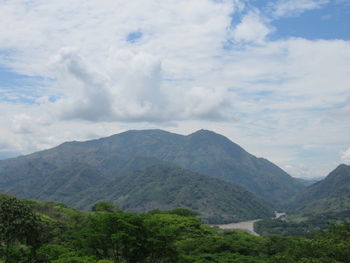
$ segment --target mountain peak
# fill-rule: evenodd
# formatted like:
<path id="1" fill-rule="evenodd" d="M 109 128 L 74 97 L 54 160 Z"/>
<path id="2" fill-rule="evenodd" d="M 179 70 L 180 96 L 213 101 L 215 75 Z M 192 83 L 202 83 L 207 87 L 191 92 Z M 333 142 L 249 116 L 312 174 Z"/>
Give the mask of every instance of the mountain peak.
<path id="1" fill-rule="evenodd" d="M 226 137 L 222 135 L 209 130 L 201 129 L 197 131 L 186 136 L 187 137 L 191 139 L 195 138 L 196 139 L 203 139 L 208 140 L 212 142 L 219 143 L 217 142 L 228 143 L 234 143 L 231 141 Z"/>
<path id="2" fill-rule="evenodd" d="M 122 134 L 131 133 L 170 133 L 166 131 L 165 130 L 157 129 L 149 129 L 139 130 L 135 129 L 133 130 L 128 130 L 124 132 L 120 133 Z"/>
<path id="3" fill-rule="evenodd" d="M 203 129 L 199 129 L 201 130 L 198 130 L 188 135 L 188 136 L 201 135 L 212 135 L 223 136 L 221 135 L 216 133 L 210 130 Z"/>
<path id="4" fill-rule="evenodd" d="M 228 138 L 222 135 L 209 130 L 202 129 L 197 131 L 186 136 L 186 138 L 190 140 L 192 144 L 197 146 L 200 145 L 214 145 L 217 147 L 221 147 L 227 151 L 232 153 L 233 151 L 235 155 L 238 154 L 237 156 L 244 152 L 244 154 L 246 153 L 244 149 L 237 144 L 233 142 Z"/>
<path id="5" fill-rule="evenodd" d="M 350 166 L 345 164 L 341 164 L 331 172 L 325 179 L 326 180 L 333 180 L 333 178 L 337 178 L 337 181 L 340 178 L 349 178 L 350 176 Z"/>
<path id="6" fill-rule="evenodd" d="M 336 212 L 349 210 L 350 206 L 350 199 L 348 194 L 350 189 L 350 165 L 341 164 L 331 172 L 329 174 L 326 178 L 312 185 L 307 188 L 297 196 L 293 202 L 294 207 L 298 210 L 304 212 L 313 213 L 326 212 Z"/>
<path id="7" fill-rule="evenodd" d="M 164 130 L 158 129 L 152 129 L 138 130 L 134 129 L 136 130 L 128 130 L 124 132 L 117 134 L 111 136 L 111 137 L 115 136 L 132 135 L 140 135 L 138 134 L 146 135 L 150 135 L 167 134 L 172 134 L 169 132 Z"/>
<path id="8" fill-rule="evenodd" d="M 341 169 L 346 168 L 346 169 L 350 168 L 350 165 L 344 164 L 345 163 L 338 165 L 338 167 L 334 170 Z"/>

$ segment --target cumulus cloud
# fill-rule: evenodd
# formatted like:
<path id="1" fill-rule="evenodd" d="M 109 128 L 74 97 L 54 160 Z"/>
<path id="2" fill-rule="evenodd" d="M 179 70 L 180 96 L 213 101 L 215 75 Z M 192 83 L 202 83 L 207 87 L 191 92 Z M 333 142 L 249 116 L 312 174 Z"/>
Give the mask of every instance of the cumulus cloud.
<path id="1" fill-rule="evenodd" d="M 193 117 L 195 118 L 213 120 L 234 120 L 234 116 L 231 115 L 224 111 L 231 108 L 229 95 L 230 95 L 226 89 L 222 89 L 210 87 L 193 87 L 183 94 L 183 111 L 184 119 Z"/>
<path id="2" fill-rule="evenodd" d="M 106 84 L 109 88 L 113 98 L 113 114 L 117 119 L 126 121 L 129 120 L 134 121 L 148 118 L 150 120 L 161 121 L 164 117 L 163 113 L 167 102 L 166 91 L 163 90 L 162 81 L 163 70 L 161 61 L 158 57 L 144 52 L 131 52 L 127 50 L 120 50 L 111 54 L 108 58 L 105 67 L 105 72 L 107 75 L 107 82 Z"/>
<path id="3" fill-rule="evenodd" d="M 206 113 L 198 113 L 198 100 L 194 101 L 197 109 L 185 108 L 184 103 L 190 103 L 191 92 L 199 83 L 192 83 L 185 79 L 199 79 L 210 72 L 210 64 L 204 56 L 216 56 L 227 36 L 227 28 L 231 22 L 230 15 L 239 5 L 228 0 L 218 2 L 209 0 L 173 1 L 169 0 L 160 2 L 150 1 L 143 3 L 142 10 L 136 2 L 111 1 L 101 4 L 94 1 L 79 1 L 69 5 L 64 1 L 43 1 L 39 0 L 27 5 L 26 1 L 4 2 L 0 4 L 0 15 L 16 30 L 10 30 L 1 23 L 0 50 L 11 49 L 20 50 L 20 54 L 11 53 L 11 61 L 5 53 L 0 53 L 0 59 L 15 71 L 30 75 L 37 74 L 57 81 L 53 96 L 57 98 L 54 102 L 43 99 L 36 100 L 42 104 L 46 104 L 48 112 L 62 120 L 109 121 L 133 122 L 138 121 L 160 122 L 191 118 L 205 118 L 219 113 L 219 107 L 214 95 L 215 102 L 211 102 L 209 97 L 202 101 L 207 109 Z M 134 42 L 127 41 L 131 32 L 139 32 L 143 37 Z M 216 88 L 211 87 L 215 94 Z"/>
<path id="4" fill-rule="evenodd" d="M 53 60 L 52 72 L 64 89 L 63 96 L 55 102 L 46 102 L 46 106 L 52 108 L 51 111 L 63 120 L 72 120 L 77 119 L 91 121 L 118 121 L 133 122 L 137 121 L 160 122 L 187 119 L 227 119 L 223 112 L 225 107 L 229 106 L 227 90 L 219 87 L 192 87 L 185 86 L 174 91 L 168 90 L 174 87 L 163 86 L 163 80 L 162 63 L 157 57 L 143 52 L 133 52 L 129 50 L 111 50 L 106 58 L 93 66 L 86 61 L 73 49 L 63 49 Z"/>
<path id="5" fill-rule="evenodd" d="M 219 47 L 226 36 L 228 27 L 231 21 L 230 14 L 236 9 L 230 0 L 219 1 L 205 0 L 185 0 L 175 1 L 171 0 L 157 1 L 133 1 L 126 2 L 122 0 L 110 1 L 99 3 L 93 0 L 71 2 L 54 0 L 49 2 L 42 0 L 30 2 L 21 0 L 13 2 L 6 1 L 0 2 L 0 14 L 3 22 L 0 26 L 1 35 L 0 40 L 0 49 L 20 50 L 20 54 L 12 54 L 10 60 L 5 56 L 0 55 L 0 60 L 5 61 L 17 70 L 26 73 L 45 73 L 47 58 L 56 53 L 63 47 L 68 46 L 78 47 L 82 56 L 87 56 L 93 60 L 105 59 L 111 47 L 120 48 L 129 47 L 138 51 L 155 54 L 168 59 L 178 58 L 176 62 L 184 65 L 182 58 L 186 57 L 190 60 L 201 52 L 209 54 Z M 130 44 L 127 40 L 128 35 L 136 31 L 142 33 L 142 40 Z M 11 28 L 5 26 L 11 24 Z"/>
<path id="6" fill-rule="evenodd" d="M 347 149 L 347 150 L 341 153 L 341 159 L 343 163 L 350 165 L 350 148 Z"/>
<path id="7" fill-rule="evenodd" d="M 54 70 L 60 83 L 65 89 L 65 94 L 66 98 L 60 99 L 56 103 L 61 110 L 57 113 L 64 119 L 81 119 L 94 121 L 108 119 L 111 114 L 111 97 L 105 87 L 103 78 L 96 72 L 93 72 L 93 69 L 89 68 L 80 56 L 69 50 L 63 50 L 55 59 L 55 65 Z"/>
<path id="8" fill-rule="evenodd" d="M 272 29 L 264 22 L 262 17 L 256 12 L 251 12 L 249 13 L 243 17 L 242 21 L 235 27 L 232 33 L 233 39 L 238 42 L 255 42 L 260 43 L 264 41 L 267 35 L 271 33 Z"/>
<path id="9" fill-rule="evenodd" d="M 33 129 L 33 127 L 35 124 L 31 116 L 25 113 L 21 113 L 16 115 L 12 118 L 12 129 L 15 133 L 24 134 L 28 134 L 32 133 Z"/>
<path id="10" fill-rule="evenodd" d="M 91 65 L 75 52 L 63 50 L 55 59 L 53 69 L 61 85 L 65 88 L 64 97 L 53 103 L 62 119 L 81 119 L 91 121 L 103 121 L 130 120 L 149 117 L 151 119 L 155 117 L 155 113 L 159 111 L 159 107 L 164 103 L 160 88 L 162 71 L 160 61 L 156 58 L 150 55 L 143 53 L 134 53 L 126 51 L 119 51 L 108 56 L 103 62 Z"/>

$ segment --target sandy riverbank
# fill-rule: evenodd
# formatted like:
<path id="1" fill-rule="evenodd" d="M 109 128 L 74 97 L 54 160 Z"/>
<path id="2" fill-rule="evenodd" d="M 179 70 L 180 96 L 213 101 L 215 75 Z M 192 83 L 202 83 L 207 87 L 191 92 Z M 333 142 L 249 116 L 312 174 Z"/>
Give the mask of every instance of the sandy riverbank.
<path id="1" fill-rule="evenodd" d="M 244 221 L 236 223 L 224 224 L 218 225 L 214 225 L 216 226 L 223 230 L 240 230 L 245 231 L 249 233 L 254 235 L 259 236 L 254 230 L 254 223 L 259 221 L 262 219 L 255 219 L 257 220 Z"/>

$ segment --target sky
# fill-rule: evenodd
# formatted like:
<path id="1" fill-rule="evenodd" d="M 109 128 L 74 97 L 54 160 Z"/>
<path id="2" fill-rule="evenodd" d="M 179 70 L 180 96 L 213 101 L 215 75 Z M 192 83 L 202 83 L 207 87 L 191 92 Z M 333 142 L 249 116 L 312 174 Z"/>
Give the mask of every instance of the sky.
<path id="1" fill-rule="evenodd" d="M 189 134 L 199 129 L 208 129 L 224 135 L 256 156 L 267 158 L 295 177 L 323 177 L 341 163 L 350 163 L 350 0 L 175 0 L 49 0 L 0 0 L 0 158 L 29 153 L 53 147 L 65 141 L 94 139 L 133 129 L 162 129 L 181 134 Z"/>

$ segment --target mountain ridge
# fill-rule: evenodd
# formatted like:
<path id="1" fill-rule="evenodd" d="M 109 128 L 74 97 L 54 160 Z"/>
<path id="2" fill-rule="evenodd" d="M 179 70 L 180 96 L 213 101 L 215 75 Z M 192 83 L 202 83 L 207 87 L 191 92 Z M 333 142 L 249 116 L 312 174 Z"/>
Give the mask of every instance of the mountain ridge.
<path id="1" fill-rule="evenodd" d="M 327 177 L 322 180 L 315 183 L 305 189 L 296 196 L 292 201 L 290 205 L 291 209 L 292 209 L 298 212 L 307 213 L 311 213 L 315 214 L 327 212 L 335 212 L 350 211 L 350 166 L 345 164 L 341 164 L 329 173 Z"/>
<path id="2" fill-rule="evenodd" d="M 290 198 L 304 187 L 284 171 L 266 159 L 258 158 L 247 152 L 241 147 L 222 135 L 206 130 L 200 130 L 185 136 L 161 130 L 155 129 L 153 130 L 133 130 L 103 138 L 82 142 L 73 141 L 64 143 L 50 149 L 11 159 L 0 161 L 0 191 L 15 191 L 21 185 L 31 189 L 43 176 L 50 177 L 56 172 L 62 170 L 68 164 L 85 165 L 97 170 L 105 180 L 112 180 L 124 174 L 161 162 L 167 162 L 195 172 L 242 186 L 267 201 L 275 204 Z M 32 198 L 35 193 L 29 193 L 23 198 Z"/>

